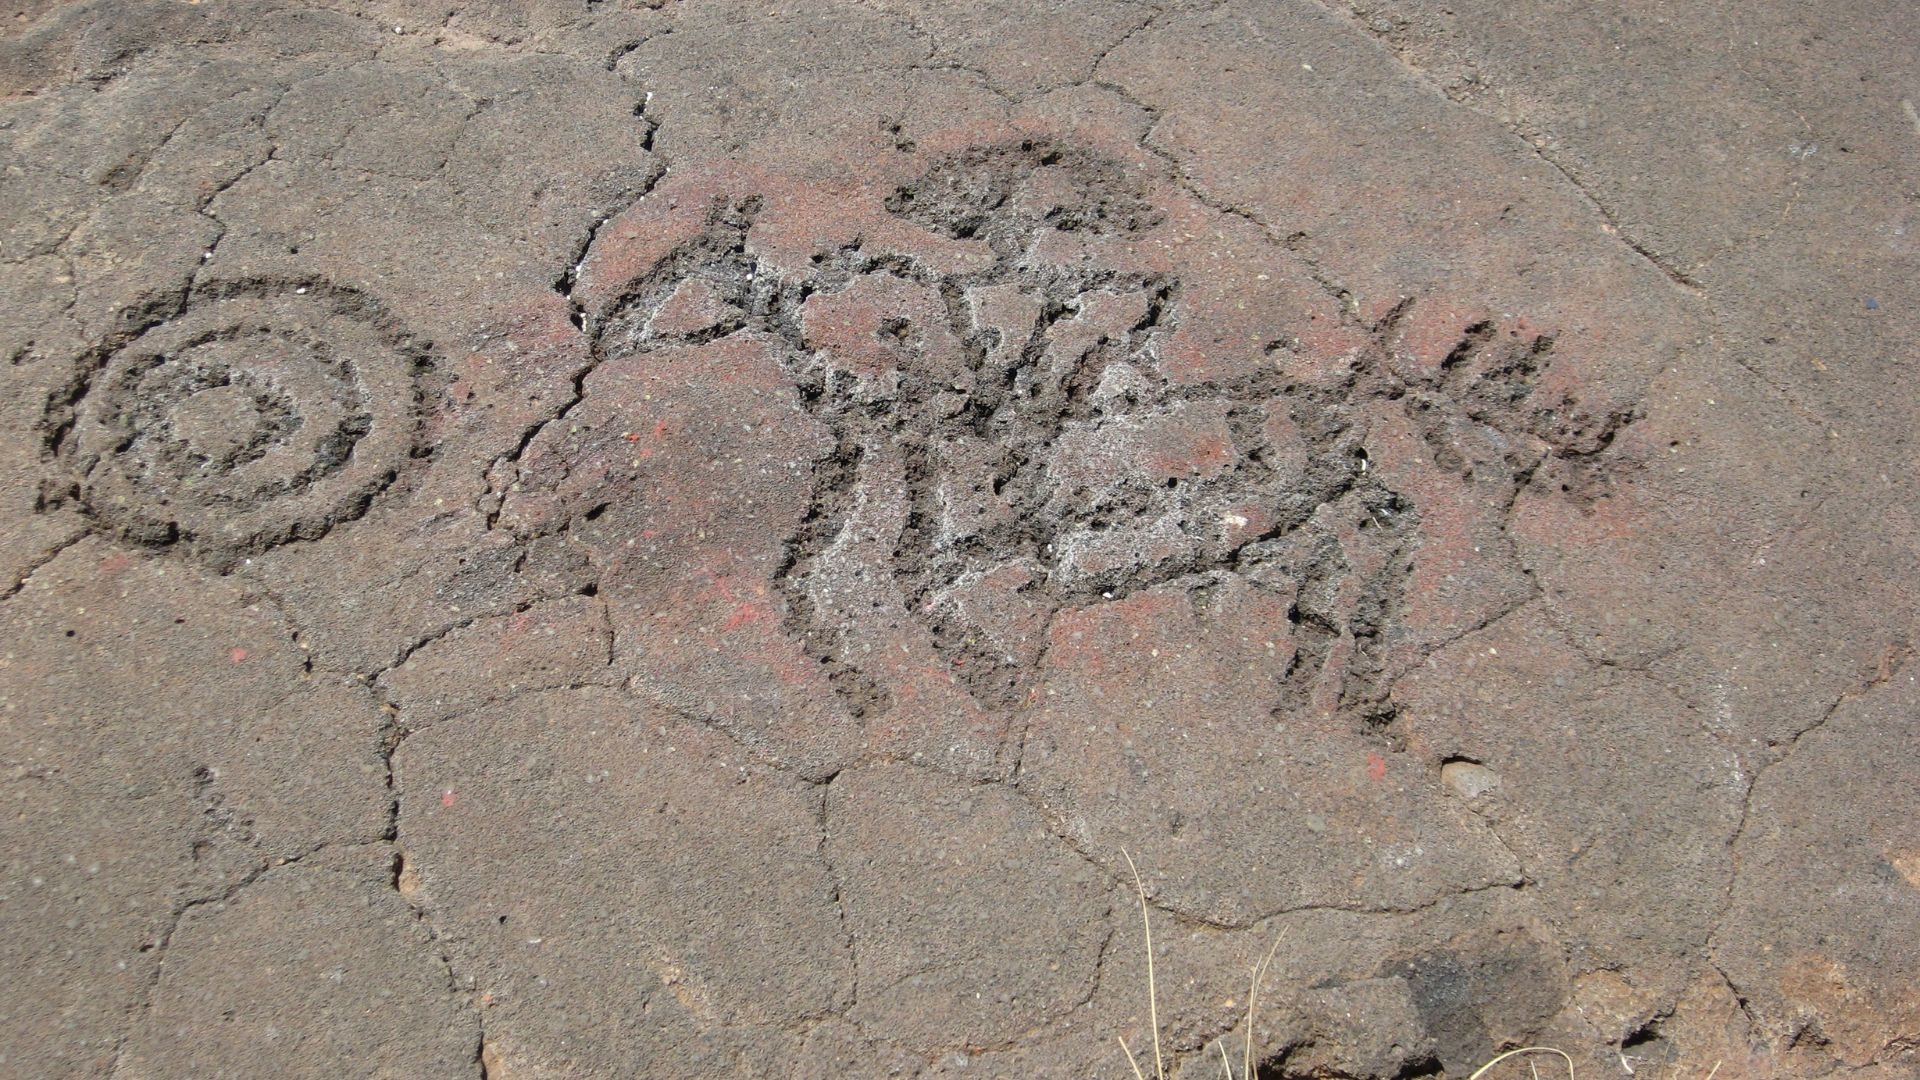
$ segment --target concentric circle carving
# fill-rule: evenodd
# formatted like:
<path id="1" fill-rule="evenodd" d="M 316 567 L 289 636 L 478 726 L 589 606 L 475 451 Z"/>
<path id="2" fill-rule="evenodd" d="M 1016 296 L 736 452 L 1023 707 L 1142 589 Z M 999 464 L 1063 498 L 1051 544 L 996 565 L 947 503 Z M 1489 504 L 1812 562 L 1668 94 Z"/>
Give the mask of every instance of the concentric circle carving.
<path id="1" fill-rule="evenodd" d="M 102 353 L 50 419 L 53 447 L 69 479 L 68 493 L 102 526 L 130 539 L 159 544 L 181 541 L 208 552 L 245 553 L 294 539 L 314 539 L 339 522 L 359 517 L 415 455 L 419 422 L 418 377 L 431 366 L 427 353 L 399 334 L 368 300 L 351 290 L 308 285 L 266 288 L 252 287 L 196 298 L 183 312 Z"/>

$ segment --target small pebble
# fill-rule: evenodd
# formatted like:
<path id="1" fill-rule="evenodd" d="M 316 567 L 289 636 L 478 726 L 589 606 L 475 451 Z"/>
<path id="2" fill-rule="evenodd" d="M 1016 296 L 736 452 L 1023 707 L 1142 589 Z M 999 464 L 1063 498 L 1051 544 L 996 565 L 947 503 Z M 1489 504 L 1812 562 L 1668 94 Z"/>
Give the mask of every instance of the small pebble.
<path id="1" fill-rule="evenodd" d="M 1501 779 L 1497 772 L 1478 763 L 1467 761 L 1453 761 L 1444 765 L 1441 772 L 1442 784 L 1453 794 L 1466 799 L 1472 799 L 1489 792 L 1499 787 Z"/>

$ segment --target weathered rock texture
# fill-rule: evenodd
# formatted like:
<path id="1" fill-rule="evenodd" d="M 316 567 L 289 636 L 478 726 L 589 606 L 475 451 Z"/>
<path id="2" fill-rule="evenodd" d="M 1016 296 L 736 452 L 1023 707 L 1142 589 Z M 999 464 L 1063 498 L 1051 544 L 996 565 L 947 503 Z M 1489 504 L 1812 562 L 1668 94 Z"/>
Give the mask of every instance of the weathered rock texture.
<path id="1" fill-rule="evenodd" d="M 1252 1051 L 1261 1078 L 1463 1076 L 1506 1047 L 1552 1042 L 1592 1074 L 1897 1077 L 1920 1067 L 1920 878 L 1914 564 L 1920 30 L 1898 5 L 1407 2 L 761 3 L 663 0 L 104 0 L 0 9 L 0 789 L 0 1075 L 46 1077 L 1127 1077 L 1152 1038 L 1134 862 L 1154 920 L 1159 1014 L 1169 1070 L 1214 1076 L 1216 1040 Z M 1248 970 L 1280 939 L 1247 1031 Z"/>

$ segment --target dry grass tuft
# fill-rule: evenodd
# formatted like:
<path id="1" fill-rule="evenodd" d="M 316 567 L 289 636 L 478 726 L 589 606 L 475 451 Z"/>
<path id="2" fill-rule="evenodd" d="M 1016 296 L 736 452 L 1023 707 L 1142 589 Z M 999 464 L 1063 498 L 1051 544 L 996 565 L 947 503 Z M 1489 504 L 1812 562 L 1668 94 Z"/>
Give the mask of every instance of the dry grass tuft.
<path id="1" fill-rule="evenodd" d="M 1129 853 L 1121 849 L 1134 879 L 1146 937 L 1149 1001 L 1149 1017 L 1153 1038 L 1155 1080 L 1166 1080 L 1157 1009 L 1157 991 L 1149 910 L 1141 877 Z M 1252 969 L 1247 1011 L 1246 1032 L 1241 1080 L 1254 1080 L 1253 1036 L 1259 989 L 1284 936 L 1284 929 L 1275 939 L 1268 952 Z M 1146 1080 L 1139 1061 L 1122 1037 L 1116 1036 L 1127 1056 L 1137 1080 Z M 1235 1080 L 1224 1042 L 1216 1039 L 1216 1044 L 1227 1080 Z"/>

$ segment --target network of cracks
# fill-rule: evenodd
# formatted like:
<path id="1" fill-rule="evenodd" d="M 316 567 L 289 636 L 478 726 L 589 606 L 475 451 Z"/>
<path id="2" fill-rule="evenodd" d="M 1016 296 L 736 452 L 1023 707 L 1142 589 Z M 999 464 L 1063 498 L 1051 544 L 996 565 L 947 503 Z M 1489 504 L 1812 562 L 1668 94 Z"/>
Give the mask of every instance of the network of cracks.
<path id="1" fill-rule="evenodd" d="M 1576 499 L 1605 482 L 1605 453 L 1632 411 L 1592 412 L 1541 387 L 1556 354 L 1552 337 L 1485 322 L 1465 324 L 1439 362 L 1423 369 L 1394 361 L 1406 303 L 1381 318 L 1333 378 L 1301 378 L 1297 341 L 1277 339 L 1230 378 L 1180 379 L 1165 362 L 1169 338 L 1189 317 L 1189 275 L 1035 257 L 1054 234 L 1146 238 L 1164 217 L 1117 165 L 1083 151 L 1027 141 L 949 156 L 888 200 L 888 212 L 944 238 L 983 245 L 992 257 L 962 272 L 852 245 L 818 255 L 799 273 L 756 255 L 757 198 L 720 198 L 703 208 L 700 232 L 625 287 L 621 300 L 584 325 L 595 364 L 664 362 L 741 337 L 773 350 L 802 412 L 829 435 L 827 451 L 808 463 L 806 509 L 771 577 L 785 623 L 851 716 L 876 719 L 897 708 L 896 688 L 870 661 L 875 613 L 917 622 L 948 675 L 985 711 L 1005 715 L 1033 700 L 1057 615 L 1171 587 L 1196 598 L 1249 587 L 1277 598 L 1294 644 L 1281 675 L 1295 704 L 1312 699 L 1374 727 L 1391 720 L 1390 661 L 1415 561 L 1421 556 L 1426 493 L 1398 488 L 1369 448 L 1379 416 L 1395 415 L 1416 433 L 1427 462 L 1495 520 L 1544 468 Z M 366 296 L 321 282 L 245 283 L 200 291 L 97 350 L 49 405 L 43 430 L 49 475 L 43 507 L 78 506 L 104 534 L 226 562 L 360 518 L 406 473 L 430 461 L 422 419 L 432 402 L 438 364 Z M 496 491 L 539 482 L 509 459 Z M 560 430 L 586 390 L 541 429 Z"/>

